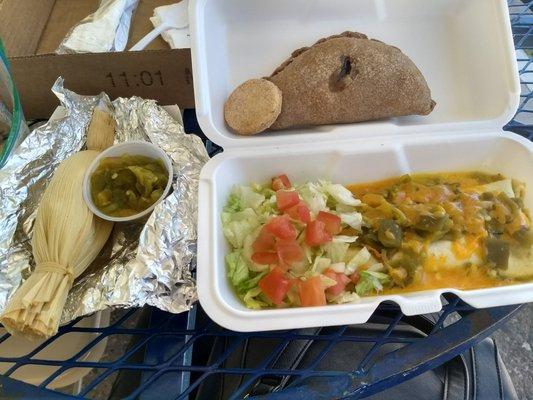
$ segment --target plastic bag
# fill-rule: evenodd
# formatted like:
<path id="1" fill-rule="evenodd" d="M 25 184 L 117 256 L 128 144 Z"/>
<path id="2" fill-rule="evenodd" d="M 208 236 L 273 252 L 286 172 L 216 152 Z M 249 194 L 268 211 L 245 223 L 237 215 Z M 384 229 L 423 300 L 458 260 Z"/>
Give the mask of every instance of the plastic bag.
<path id="1" fill-rule="evenodd" d="M 11 76 L 8 60 L 1 39 L 0 41 L 0 169 L 4 166 L 14 148 L 24 139 L 28 132 L 28 128 L 25 121 L 18 93 Z"/>
<path id="2" fill-rule="evenodd" d="M 81 53 L 94 53 L 123 51 L 127 44 L 132 15 L 138 4 L 138 0 L 101 0 L 99 7 L 96 11 L 85 18 L 72 28 L 63 40 L 56 51 L 57 54 Z"/>

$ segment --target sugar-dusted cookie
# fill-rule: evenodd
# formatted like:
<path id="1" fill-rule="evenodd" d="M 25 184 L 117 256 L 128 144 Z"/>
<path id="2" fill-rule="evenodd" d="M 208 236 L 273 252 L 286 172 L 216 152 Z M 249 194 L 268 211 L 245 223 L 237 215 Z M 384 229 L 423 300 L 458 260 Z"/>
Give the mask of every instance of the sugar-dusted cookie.
<path id="1" fill-rule="evenodd" d="M 278 117 L 281 111 L 282 105 L 282 93 L 276 85 L 265 79 L 252 79 L 245 82 L 235 89 L 226 102 L 224 108 L 224 114 L 226 122 L 236 133 L 244 135 L 252 135 L 261 132 L 270 127 Z"/>

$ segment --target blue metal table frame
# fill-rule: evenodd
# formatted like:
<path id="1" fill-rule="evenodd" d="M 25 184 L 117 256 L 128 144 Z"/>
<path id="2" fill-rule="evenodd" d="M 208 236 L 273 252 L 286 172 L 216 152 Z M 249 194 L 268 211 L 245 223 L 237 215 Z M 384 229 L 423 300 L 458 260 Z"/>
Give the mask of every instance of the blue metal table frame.
<path id="1" fill-rule="evenodd" d="M 240 384 L 230 397 L 236 400 L 246 395 L 254 384 L 266 377 L 284 379 L 283 390 L 256 397 L 272 400 L 291 399 L 309 400 L 348 397 L 352 399 L 362 398 L 390 387 L 439 366 L 464 352 L 496 330 L 519 310 L 521 306 L 510 306 L 479 310 L 474 309 L 450 295 L 442 311 L 431 317 L 406 317 L 394 304 L 383 304 L 370 321 L 379 320 L 383 328 L 371 336 L 351 334 L 347 326 L 340 326 L 310 334 L 304 330 L 246 333 L 232 332 L 219 327 L 211 321 L 197 318 L 203 311 L 197 306 L 185 314 L 173 315 L 149 308 L 128 311 L 117 321 L 103 328 L 85 328 L 77 326 L 75 321 L 61 328 L 57 335 L 22 357 L 0 357 L 0 363 L 10 363 L 11 367 L 0 379 L 0 398 L 42 399 L 80 399 L 91 398 L 94 390 L 105 381 L 121 374 L 129 378 L 130 388 L 122 398 L 135 399 L 193 399 L 200 386 L 213 377 L 228 376 L 240 376 Z M 521 102 L 516 116 L 505 128 L 533 140 L 533 1 L 519 0 L 508 0 L 522 84 Z M 40 351 L 64 335 L 72 332 L 93 333 L 95 338 L 75 355 L 66 360 L 51 360 L 33 357 Z M 320 367 L 321 362 L 336 345 L 348 342 L 368 345 L 367 353 L 347 371 L 328 370 Z M 316 357 L 303 368 L 276 368 L 276 355 L 296 341 L 320 342 L 322 347 Z M 83 355 L 102 340 L 113 335 L 128 335 L 135 338 L 128 349 L 113 362 L 89 362 L 80 360 Z M 239 368 L 225 366 L 226 362 L 241 344 L 256 339 L 271 339 L 275 343 L 270 354 L 253 365 Z M 92 380 L 84 382 L 80 392 L 74 396 L 47 389 L 48 385 L 68 369 L 81 368 L 97 368 L 100 373 Z M 9 378 L 17 369 L 29 365 L 54 366 L 58 369 L 37 387 Z M 217 357 L 201 364 L 195 361 L 195 351 L 210 344 L 215 338 L 224 339 L 229 344 Z M 187 110 L 185 117 L 187 132 L 200 132 L 193 110 Z M 422 332 L 418 337 L 402 334 L 397 328 L 404 323 L 417 325 Z M 132 328 L 126 323 L 137 313 L 146 313 L 149 323 Z M 400 344 L 400 348 L 377 357 L 378 352 L 387 344 Z M 211 156 L 221 150 L 204 138 Z M 455 316 L 454 322 L 448 323 L 451 314 Z M 0 343 L 8 339 L 6 335 L 0 339 Z M 311 378 L 316 384 L 307 385 Z"/>

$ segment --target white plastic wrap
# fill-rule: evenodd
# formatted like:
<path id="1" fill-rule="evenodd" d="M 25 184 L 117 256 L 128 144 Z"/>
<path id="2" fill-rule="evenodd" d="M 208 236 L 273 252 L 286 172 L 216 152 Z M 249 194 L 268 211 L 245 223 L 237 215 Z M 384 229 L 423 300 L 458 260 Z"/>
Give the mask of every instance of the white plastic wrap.
<path id="1" fill-rule="evenodd" d="M 56 51 L 57 54 L 72 53 L 94 53 L 120 51 L 124 50 L 128 41 L 129 31 L 132 15 L 137 5 L 139 0 L 101 0 L 100 6 L 95 12 L 84 19 L 71 29 Z"/>

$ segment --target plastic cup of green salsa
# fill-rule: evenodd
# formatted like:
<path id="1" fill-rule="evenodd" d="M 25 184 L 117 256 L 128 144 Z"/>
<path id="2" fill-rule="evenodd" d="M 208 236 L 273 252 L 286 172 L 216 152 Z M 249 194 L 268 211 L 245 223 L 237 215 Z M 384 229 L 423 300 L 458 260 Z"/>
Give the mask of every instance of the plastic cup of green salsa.
<path id="1" fill-rule="evenodd" d="M 162 201 L 168 194 L 172 185 L 173 170 L 171 160 L 164 151 L 152 143 L 140 141 L 132 141 L 118 144 L 111 147 L 100 153 L 91 164 L 85 175 L 83 187 L 83 197 L 88 207 L 94 214 L 103 219 L 115 222 L 126 222 L 141 218 L 152 212 L 156 205 Z"/>

